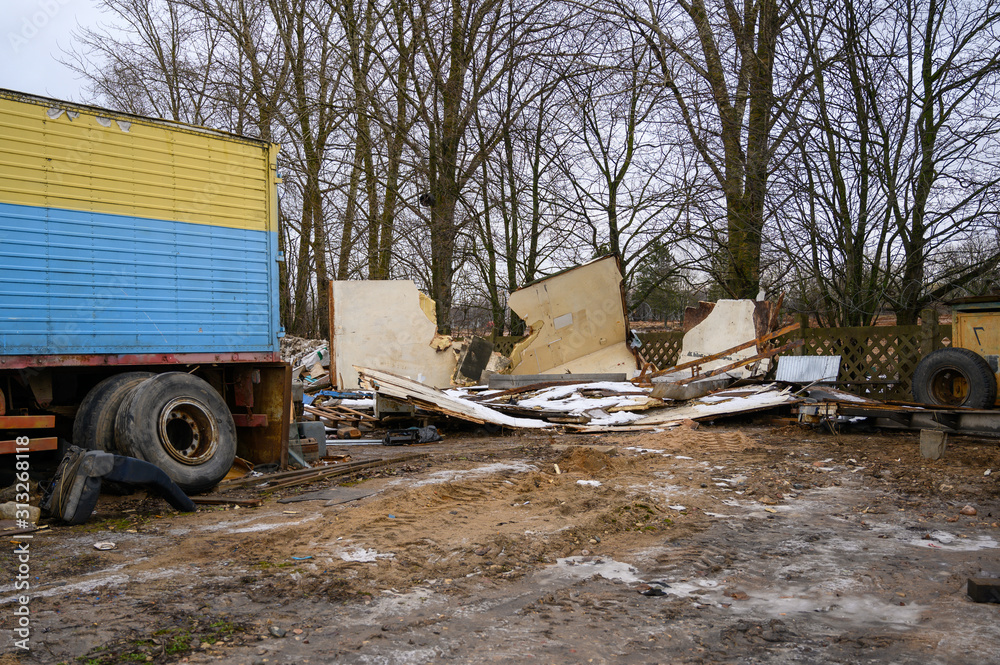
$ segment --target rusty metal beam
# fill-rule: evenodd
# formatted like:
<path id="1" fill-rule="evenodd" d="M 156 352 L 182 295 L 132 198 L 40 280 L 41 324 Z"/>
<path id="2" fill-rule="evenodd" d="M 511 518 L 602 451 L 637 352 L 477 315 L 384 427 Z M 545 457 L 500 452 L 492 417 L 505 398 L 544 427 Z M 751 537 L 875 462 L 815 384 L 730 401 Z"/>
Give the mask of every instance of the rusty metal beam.
<path id="1" fill-rule="evenodd" d="M 702 374 L 675 382 L 682 385 L 698 380 L 715 376 L 757 361 L 769 358 L 792 349 L 804 345 L 804 339 L 799 339 L 775 349 L 723 366 Z"/>
<path id="2" fill-rule="evenodd" d="M 51 428 L 55 426 L 55 415 L 12 415 L 10 416 L 0 416 L 0 429 L 38 429 Z"/>
<path id="3" fill-rule="evenodd" d="M 269 423 L 267 414 L 232 414 L 234 424 L 238 427 L 267 427 Z"/>
<path id="4" fill-rule="evenodd" d="M 31 438 L 27 446 L 17 444 L 15 440 L 0 441 L 0 455 L 5 454 L 12 454 L 16 452 L 18 448 L 28 448 L 30 452 L 34 452 L 54 450 L 58 449 L 58 441 L 57 437 L 46 437 L 42 438 Z"/>
<path id="5" fill-rule="evenodd" d="M 234 352 L 236 353 L 185 353 L 117 354 L 37 355 L 18 356 L 14 355 L 0 355 L 0 369 L 15 369 L 48 367 L 89 366 L 133 366 L 156 365 L 234 363 L 280 362 L 280 354 L 267 352 L 255 353 Z"/>

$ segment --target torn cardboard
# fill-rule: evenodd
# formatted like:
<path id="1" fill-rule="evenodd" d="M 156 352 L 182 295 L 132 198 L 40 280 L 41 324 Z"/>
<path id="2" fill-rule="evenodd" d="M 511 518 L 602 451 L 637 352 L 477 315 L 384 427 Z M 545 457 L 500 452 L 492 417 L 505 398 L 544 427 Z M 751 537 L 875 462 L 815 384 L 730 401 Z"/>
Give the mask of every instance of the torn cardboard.
<path id="1" fill-rule="evenodd" d="M 515 346 L 511 354 L 512 374 L 612 373 L 623 372 L 630 377 L 636 374 L 639 364 L 635 351 L 627 345 L 628 328 L 620 265 L 617 256 L 607 256 L 539 280 L 512 293 L 508 302 L 511 309 L 529 325 L 529 335 Z"/>
<path id="2" fill-rule="evenodd" d="M 437 333 L 434 301 L 419 291 L 411 280 L 368 280 L 364 281 L 332 281 L 330 291 L 331 375 L 338 390 L 349 390 L 358 388 L 358 375 L 354 365 L 375 367 L 439 388 L 449 387 L 458 360 L 451 346 L 451 338 Z"/>

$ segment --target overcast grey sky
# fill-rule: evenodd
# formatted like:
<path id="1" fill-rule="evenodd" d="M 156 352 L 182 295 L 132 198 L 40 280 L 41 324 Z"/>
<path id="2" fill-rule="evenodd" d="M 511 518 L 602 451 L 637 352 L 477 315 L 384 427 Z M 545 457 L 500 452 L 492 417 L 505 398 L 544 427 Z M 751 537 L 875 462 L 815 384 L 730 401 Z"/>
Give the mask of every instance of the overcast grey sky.
<path id="1" fill-rule="evenodd" d="M 78 25 L 93 26 L 103 19 L 98 7 L 98 0 L 2 0 L 3 10 L 0 14 L 0 87 L 60 99 L 84 101 L 81 82 L 77 80 L 72 72 L 60 63 L 61 49 L 69 48 L 72 40 L 71 33 Z"/>

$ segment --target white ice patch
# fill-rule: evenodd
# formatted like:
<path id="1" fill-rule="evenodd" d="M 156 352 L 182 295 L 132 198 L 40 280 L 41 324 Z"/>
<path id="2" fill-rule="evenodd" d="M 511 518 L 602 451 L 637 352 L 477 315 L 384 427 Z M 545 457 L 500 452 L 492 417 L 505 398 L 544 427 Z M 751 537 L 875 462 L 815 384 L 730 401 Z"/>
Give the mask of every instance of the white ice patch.
<path id="1" fill-rule="evenodd" d="M 594 418 L 587 424 L 591 426 L 612 426 L 626 424 L 640 419 L 644 416 L 628 411 L 618 411 L 607 415 L 607 417 Z"/>
<path id="2" fill-rule="evenodd" d="M 523 463 L 496 463 L 466 470 L 448 470 L 431 473 L 427 478 L 416 481 L 405 479 L 398 479 L 390 484 L 395 485 L 404 483 L 409 487 L 414 487 L 451 482 L 458 479 L 471 479 L 504 472 L 527 473 L 539 470 L 535 465 Z"/>
<path id="3" fill-rule="evenodd" d="M 981 536 L 974 538 L 959 538 L 949 533 L 941 531 L 937 531 L 930 534 L 931 539 L 912 539 L 906 542 L 916 547 L 968 552 L 986 549 L 995 549 L 999 546 L 996 540 L 987 536 Z"/>
<path id="4" fill-rule="evenodd" d="M 768 591 L 758 590 L 751 593 L 749 599 L 732 605 L 731 610 L 737 614 L 757 612 L 776 617 L 798 615 L 804 618 L 810 617 L 835 619 L 868 626 L 879 623 L 905 630 L 917 625 L 924 615 L 926 607 L 913 603 L 905 605 L 884 601 L 873 595 L 847 596 L 818 598 L 814 590 L 805 590 L 799 594 L 794 591 L 785 589 Z"/>
<path id="5" fill-rule="evenodd" d="M 592 480 L 578 480 L 575 482 L 579 485 L 598 487 L 602 484 L 600 481 Z"/>
<path id="6" fill-rule="evenodd" d="M 647 401 L 648 391 L 638 391 L 635 386 L 627 382 L 596 382 L 594 383 L 554 386 L 540 391 L 534 396 L 519 400 L 518 405 L 525 408 L 534 408 L 564 412 L 573 415 L 581 415 L 585 411 L 596 409 L 608 409 Z M 621 424 L 640 419 L 642 416 L 625 412 L 617 412 L 605 418 L 601 417 L 590 421 L 590 425 L 610 425 Z M 582 395 L 582 390 L 605 390 L 630 394 L 605 397 L 586 397 Z"/>
<path id="7" fill-rule="evenodd" d="M 135 575 L 121 574 L 104 575 L 72 584 L 32 590 L 32 598 L 52 596 L 65 597 L 74 594 L 91 593 L 105 587 L 116 587 L 132 581 L 139 582 L 172 577 L 176 575 L 190 577 L 190 571 L 173 568 L 169 568 Z M 17 595 L 5 598 L 0 598 L 0 605 L 17 602 Z M 0 588 L 0 593 L 8 592 L 13 590 L 13 585 Z"/>
<path id="8" fill-rule="evenodd" d="M 250 519 L 227 521 L 211 524 L 201 525 L 199 529 L 205 531 L 225 531 L 232 534 L 245 533 L 251 533 L 265 531 L 294 526 L 313 521 L 319 518 L 319 515 L 313 515 L 304 519 L 292 522 L 277 522 L 253 524 L 253 525 L 240 528 L 232 528 L 234 525 L 247 524 L 271 517 L 273 515 L 260 515 Z"/>
<path id="9" fill-rule="evenodd" d="M 595 576 L 600 576 L 612 581 L 618 581 L 626 583 L 635 583 L 643 581 L 638 577 L 636 569 L 627 564 L 602 557 L 589 557 L 576 556 L 557 559 L 557 563 L 542 570 L 535 574 L 535 578 L 539 583 L 546 584 L 562 581 L 572 581 L 586 579 Z"/>
<path id="10" fill-rule="evenodd" d="M 376 549 L 357 548 L 353 550 L 340 552 L 338 557 L 347 562 L 373 562 L 383 558 L 394 558 L 394 553 L 379 553 Z"/>

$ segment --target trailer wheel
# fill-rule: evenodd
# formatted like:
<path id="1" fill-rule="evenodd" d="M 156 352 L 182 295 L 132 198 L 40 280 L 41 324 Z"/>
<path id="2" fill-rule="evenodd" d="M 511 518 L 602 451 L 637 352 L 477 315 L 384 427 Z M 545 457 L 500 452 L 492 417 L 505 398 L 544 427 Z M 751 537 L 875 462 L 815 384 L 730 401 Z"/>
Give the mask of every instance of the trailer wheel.
<path id="1" fill-rule="evenodd" d="M 996 378 L 991 369 L 984 359 L 973 351 L 962 348 L 945 348 L 933 352 L 921 360 L 913 375 L 913 394 L 916 402 L 946 406 L 960 406 L 976 408 L 988 408 L 994 404 L 997 394 Z"/>
<path id="2" fill-rule="evenodd" d="M 136 387 L 121 405 L 116 418 L 115 432 L 117 446 L 123 454 L 139 458 L 158 466 L 185 492 L 192 493 L 204 491 L 216 485 L 229 471 L 234 461 L 236 449 L 236 431 L 232 416 L 224 400 L 206 381 L 182 372 L 169 372 L 158 375 Z"/>
<path id="3" fill-rule="evenodd" d="M 104 379 L 88 392 L 77 411 L 73 426 L 73 443 L 81 448 L 101 450 L 108 452 L 115 452 L 115 418 L 121 404 L 128 394 L 141 383 L 156 375 L 151 372 L 125 372 Z"/>

